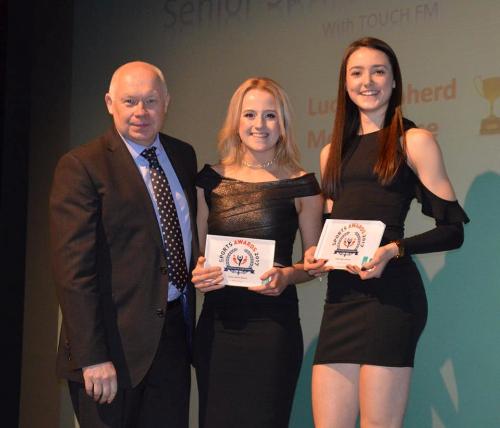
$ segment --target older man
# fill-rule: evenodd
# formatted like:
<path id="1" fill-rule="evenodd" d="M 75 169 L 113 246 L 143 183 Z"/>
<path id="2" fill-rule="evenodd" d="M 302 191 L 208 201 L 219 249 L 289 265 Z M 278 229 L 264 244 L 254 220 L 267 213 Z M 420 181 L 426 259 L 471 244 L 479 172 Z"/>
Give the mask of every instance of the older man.
<path id="1" fill-rule="evenodd" d="M 58 354 L 58 375 L 67 379 L 75 412 L 82 427 L 162 427 L 183 428 L 188 426 L 190 379 L 189 340 L 194 313 L 193 290 L 187 275 L 197 255 L 195 223 L 195 178 L 197 167 L 195 153 L 189 144 L 160 133 L 169 102 L 169 96 L 163 75 L 155 66 L 142 62 L 130 62 L 115 70 L 105 102 L 115 124 L 105 135 L 64 155 L 56 167 L 50 201 L 53 270 L 63 318 Z"/>

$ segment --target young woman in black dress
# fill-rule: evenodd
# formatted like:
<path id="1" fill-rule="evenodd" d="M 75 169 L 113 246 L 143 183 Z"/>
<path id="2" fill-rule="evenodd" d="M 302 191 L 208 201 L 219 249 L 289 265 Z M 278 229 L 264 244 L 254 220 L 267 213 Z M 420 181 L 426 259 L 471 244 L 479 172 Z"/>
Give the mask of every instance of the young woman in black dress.
<path id="1" fill-rule="evenodd" d="M 203 253 L 207 234 L 267 239 L 276 240 L 274 267 L 260 278 L 270 280 L 267 284 L 247 288 L 224 286 L 220 267 L 204 268 L 204 257 L 200 258 L 192 279 L 196 288 L 205 294 L 203 307 L 196 330 L 194 344 L 194 362 L 198 380 L 201 428 L 287 428 L 303 354 L 303 344 L 295 284 L 311 279 L 301 265 L 292 263 L 293 242 L 299 228 L 304 250 L 315 244 L 320 236 L 323 204 L 319 186 L 313 174 L 307 174 L 300 167 L 290 125 L 290 108 L 286 94 L 275 81 L 265 78 L 251 78 L 242 83 L 233 95 L 219 139 L 220 164 L 205 166 L 198 175 L 198 228 L 201 247 Z"/>
<path id="2" fill-rule="evenodd" d="M 328 289 L 313 370 L 312 389 L 314 419 L 316 428 L 353 428 L 359 413 L 361 427 L 402 427 L 417 341 L 426 323 L 427 303 L 420 275 L 410 255 L 458 248 L 463 243 L 463 223 L 469 220 L 456 200 L 454 191 L 446 173 L 440 149 L 432 134 L 403 118 L 401 113 L 402 81 L 397 59 L 392 49 L 383 41 L 372 38 L 363 38 L 352 43 L 346 50 L 340 70 L 337 109 L 332 140 L 321 152 L 320 163 L 323 192 L 329 201 L 332 218 L 370 220 L 382 220 L 386 226 L 381 245 L 371 261 L 361 266 L 349 266 L 347 271 L 333 270 L 328 273 Z M 411 201 L 415 196 L 422 205 L 422 212 L 436 219 L 436 228 L 419 235 L 404 239 L 404 223 Z M 314 260 L 314 247 L 306 251 L 304 267 L 312 275 L 320 275 L 329 270 L 323 260 Z"/>

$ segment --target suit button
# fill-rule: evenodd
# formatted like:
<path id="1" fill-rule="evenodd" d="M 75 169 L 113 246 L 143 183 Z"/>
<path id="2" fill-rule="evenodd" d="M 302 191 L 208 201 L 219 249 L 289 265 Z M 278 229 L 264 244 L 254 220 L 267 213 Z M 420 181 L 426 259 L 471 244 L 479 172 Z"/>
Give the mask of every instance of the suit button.
<path id="1" fill-rule="evenodd" d="M 161 308 L 160 308 L 156 310 L 156 313 L 159 318 L 163 318 L 165 314 L 165 310 Z"/>
<path id="2" fill-rule="evenodd" d="M 161 274 L 166 275 L 168 272 L 167 267 L 163 266 L 161 266 L 160 269 Z"/>

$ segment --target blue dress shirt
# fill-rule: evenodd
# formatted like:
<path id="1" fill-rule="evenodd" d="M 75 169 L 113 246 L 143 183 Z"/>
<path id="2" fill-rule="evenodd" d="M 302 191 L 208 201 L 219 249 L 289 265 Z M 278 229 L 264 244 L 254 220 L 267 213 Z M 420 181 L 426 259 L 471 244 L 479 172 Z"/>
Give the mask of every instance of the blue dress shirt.
<path id="1" fill-rule="evenodd" d="M 181 229 L 186 260 L 186 265 L 189 272 L 189 261 L 191 257 L 191 251 L 192 233 L 190 225 L 190 218 L 188 202 L 184 193 L 182 187 L 170 161 L 157 135 L 152 145 L 147 147 L 133 142 L 121 136 L 137 167 L 140 172 L 148 191 L 155 210 L 157 220 L 159 226 L 160 222 L 159 213 L 153 189 L 149 167 L 149 163 L 141 154 L 144 149 L 153 146 L 157 148 L 156 152 L 160 165 L 164 171 L 169 183 L 176 208 Z M 180 291 L 170 281 L 168 289 L 168 301 L 174 300 L 180 296 Z"/>

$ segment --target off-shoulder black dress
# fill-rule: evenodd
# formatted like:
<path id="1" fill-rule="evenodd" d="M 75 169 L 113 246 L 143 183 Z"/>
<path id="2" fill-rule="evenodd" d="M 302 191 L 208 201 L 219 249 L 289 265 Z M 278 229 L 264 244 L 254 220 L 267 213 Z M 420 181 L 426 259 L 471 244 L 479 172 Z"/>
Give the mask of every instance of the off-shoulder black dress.
<path id="1" fill-rule="evenodd" d="M 407 255 L 399 259 L 392 259 L 387 265 L 381 277 L 363 281 L 357 276 L 342 270 L 334 270 L 328 274 L 328 288 L 314 364 L 339 363 L 351 363 L 401 367 L 411 367 L 414 363 L 416 345 L 427 319 L 427 302 L 425 292 L 419 272 L 411 256 Z M 436 219 L 436 225 L 460 225 L 469 220 L 457 202 L 443 200 L 425 188 L 404 161 L 391 185 L 382 186 L 372 171 L 378 155 L 379 131 L 354 138 L 344 149 L 343 168 L 340 193 L 335 199 L 331 217 L 339 219 L 382 220 L 386 225 L 381 245 L 404 237 L 404 223 L 412 200 L 416 197 L 421 204 L 423 213 Z M 413 127 L 412 122 L 404 120 L 406 127 Z"/>
<path id="2" fill-rule="evenodd" d="M 287 427 L 303 353 L 303 343 L 298 311 L 297 293 L 295 285 L 289 285 L 279 297 L 264 296 L 240 287 L 229 287 L 206 293 L 202 310 L 196 329 L 194 344 L 194 360 L 199 390 L 200 428 L 283 428 Z M 200 171 L 197 181 L 197 186 L 204 189 L 205 198 L 209 208 L 208 233 L 229 236 L 237 236 L 276 240 L 275 263 L 285 266 L 292 265 L 293 244 L 298 227 L 298 218 L 293 198 L 315 195 L 321 191 L 313 173 L 296 178 L 258 183 L 250 183 L 224 177 L 207 165 Z"/>

